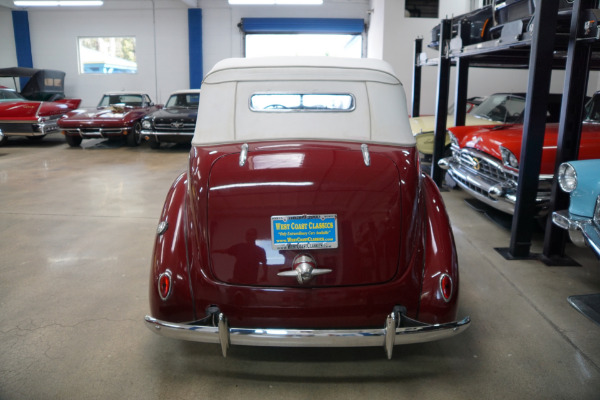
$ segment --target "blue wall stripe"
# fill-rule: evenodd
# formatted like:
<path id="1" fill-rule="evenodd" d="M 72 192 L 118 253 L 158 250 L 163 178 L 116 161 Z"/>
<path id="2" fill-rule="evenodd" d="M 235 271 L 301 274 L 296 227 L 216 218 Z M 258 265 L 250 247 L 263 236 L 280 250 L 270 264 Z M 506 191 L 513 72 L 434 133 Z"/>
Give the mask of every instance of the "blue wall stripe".
<path id="1" fill-rule="evenodd" d="M 33 67 L 32 55 L 28 17 L 28 11 L 21 11 L 13 10 L 12 13 L 13 26 L 18 67 Z M 22 89 L 30 78 L 20 78 L 20 86 Z"/>
<path id="2" fill-rule="evenodd" d="M 200 88 L 203 77 L 203 60 L 202 37 L 202 9 L 196 8 L 190 8 L 188 11 L 188 18 L 189 54 L 189 63 L 190 85 L 190 89 L 195 89 Z"/>
<path id="3" fill-rule="evenodd" d="M 361 34 L 364 30 L 364 19 L 358 19 L 315 18 L 243 18 L 240 27 L 246 33 L 318 33 L 349 34 Z"/>

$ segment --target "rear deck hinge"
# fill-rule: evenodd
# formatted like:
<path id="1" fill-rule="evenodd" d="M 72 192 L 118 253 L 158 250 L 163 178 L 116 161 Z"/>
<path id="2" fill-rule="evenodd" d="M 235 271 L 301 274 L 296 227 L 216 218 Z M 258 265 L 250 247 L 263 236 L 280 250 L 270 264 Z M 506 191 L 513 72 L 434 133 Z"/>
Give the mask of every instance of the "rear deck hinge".
<path id="1" fill-rule="evenodd" d="M 368 146 L 367 144 L 362 144 L 361 147 L 364 162 L 366 166 L 370 166 L 371 161 L 370 159 L 370 155 L 369 151 Z"/>
<path id="2" fill-rule="evenodd" d="M 241 146 L 241 150 L 239 158 L 239 166 L 241 167 L 245 165 L 247 158 L 248 149 L 248 145 L 249 144 L 245 143 Z"/>

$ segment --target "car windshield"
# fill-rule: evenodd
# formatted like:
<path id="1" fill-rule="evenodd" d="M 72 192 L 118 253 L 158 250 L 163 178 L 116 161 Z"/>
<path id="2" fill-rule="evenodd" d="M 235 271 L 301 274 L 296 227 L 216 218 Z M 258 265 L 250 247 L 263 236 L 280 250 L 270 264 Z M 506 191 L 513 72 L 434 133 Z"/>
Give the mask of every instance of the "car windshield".
<path id="1" fill-rule="evenodd" d="M 483 118 L 491 121 L 507 123 L 512 123 L 519 122 L 525 107 L 525 98 L 518 96 L 502 94 L 503 95 L 493 95 L 488 97 L 479 105 L 474 108 L 470 113 L 476 117 Z"/>
<path id="2" fill-rule="evenodd" d="M 600 123 L 600 96 L 594 95 L 588 102 L 585 107 L 585 121 L 591 122 L 595 122 Z"/>
<path id="3" fill-rule="evenodd" d="M 110 95 L 104 95 L 99 103 L 98 107 L 106 107 L 112 105 L 120 105 L 134 107 L 141 107 L 143 104 L 143 100 L 142 95 L 134 94 L 112 94 Z"/>
<path id="4" fill-rule="evenodd" d="M 200 95 L 197 93 L 180 93 L 171 95 L 166 104 L 164 108 L 197 108 L 199 103 L 199 99 Z"/>
<path id="5" fill-rule="evenodd" d="M 0 102 L 7 101 L 21 100 L 25 100 L 26 99 L 14 91 L 12 90 L 4 89 L 0 89 Z"/>

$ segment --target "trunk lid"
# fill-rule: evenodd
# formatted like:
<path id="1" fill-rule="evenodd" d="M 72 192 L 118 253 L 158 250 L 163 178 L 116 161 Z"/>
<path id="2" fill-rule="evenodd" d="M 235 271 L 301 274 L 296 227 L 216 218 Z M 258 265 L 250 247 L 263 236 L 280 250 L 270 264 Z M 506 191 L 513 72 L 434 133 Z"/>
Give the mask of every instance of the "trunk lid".
<path id="1" fill-rule="evenodd" d="M 366 166 L 360 149 L 319 147 L 307 149 L 282 151 L 250 151 L 244 165 L 240 166 L 240 153 L 225 155 L 214 162 L 209 176 L 208 219 L 209 254 L 212 273 L 219 280 L 228 284 L 270 286 L 301 286 L 294 276 L 279 276 L 279 272 L 292 271 L 294 258 L 301 254 L 308 254 L 315 260 L 317 269 L 330 269 L 331 272 L 316 276 L 302 286 L 315 287 L 374 284 L 391 280 L 398 271 L 400 244 L 400 188 L 398 170 L 394 162 L 384 154 L 372 152 L 370 165 Z M 300 249 L 295 246 L 273 246 L 273 234 L 308 238 L 318 240 L 317 248 Z M 276 222 L 289 225 L 274 233 Z M 337 241 L 337 245 L 331 244 L 333 236 Z"/>

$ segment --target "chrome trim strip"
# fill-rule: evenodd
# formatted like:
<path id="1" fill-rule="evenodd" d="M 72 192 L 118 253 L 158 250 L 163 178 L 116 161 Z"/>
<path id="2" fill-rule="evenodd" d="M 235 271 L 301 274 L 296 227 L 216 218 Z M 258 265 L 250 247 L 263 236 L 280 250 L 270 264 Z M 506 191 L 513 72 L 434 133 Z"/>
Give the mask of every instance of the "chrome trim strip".
<path id="1" fill-rule="evenodd" d="M 97 137 L 106 138 L 110 135 L 121 135 L 127 128 L 83 128 L 64 128 L 63 131 L 70 134 L 77 134 L 83 138 L 92 137 Z"/>
<path id="2" fill-rule="evenodd" d="M 432 325 L 413 320 L 401 314 L 393 313 L 387 317 L 383 327 L 379 328 L 353 329 L 324 329 L 320 330 L 304 329 L 246 328 L 230 327 L 226 318 L 223 314 L 219 314 L 219 322 L 217 327 L 162 321 L 148 315 L 144 318 L 146 326 L 155 333 L 163 336 L 177 339 L 217 344 L 221 345 L 224 357 L 230 345 L 290 347 L 384 347 L 389 358 L 391 354 L 391 350 L 395 345 L 420 343 L 438 340 L 455 336 L 468 328 L 470 323 L 470 317 L 466 317 L 460 321 Z"/>
<path id="3" fill-rule="evenodd" d="M 369 151 L 368 146 L 367 144 L 362 144 L 361 146 L 361 150 L 363 155 L 363 159 L 365 164 L 367 167 L 370 166 L 371 161 L 370 159 L 370 155 Z"/>
<path id="4" fill-rule="evenodd" d="M 249 144 L 245 143 L 241 145 L 241 150 L 239 158 L 239 166 L 241 167 L 245 165 L 247 158 L 248 149 L 248 145 Z"/>
<path id="5" fill-rule="evenodd" d="M 166 136 L 188 136 L 192 137 L 194 135 L 194 131 L 184 132 L 186 131 L 159 131 L 145 130 L 141 130 L 140 133 L 142 135 Z"/>

